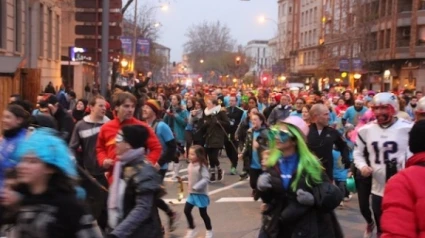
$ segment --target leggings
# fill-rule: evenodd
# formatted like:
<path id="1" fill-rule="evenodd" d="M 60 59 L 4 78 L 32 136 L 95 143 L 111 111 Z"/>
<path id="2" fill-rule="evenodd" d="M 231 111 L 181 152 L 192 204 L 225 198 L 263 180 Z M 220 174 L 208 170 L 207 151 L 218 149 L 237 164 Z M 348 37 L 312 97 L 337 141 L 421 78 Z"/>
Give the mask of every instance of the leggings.
<path id="1" fill-rule="evenodd" d="M 382 207 L 381 209 L 382 203 L 382 201 L 383 197 L 376 195 L 372 194 L 372 209 L 374 214 L 375 222 L 377 230 L 377 233 L 380 234 L 381 232 L 380 221 L 382 213 Z"/>
<path id="2" fill-rule="evenodd" d="M 207 156 L 209 160 L 210 168 L 213 169 L 220 166 L 220 163 L 218 159 L 218 156 L 220 148 L 205 148 L 207 155 Z"/>
<path id="3" fill-rule="evenodd" d="M 368 224 L 371 224 L 373 221 L 372 217 L 372 213 L 370 209 L 370 205 L 371 185 L 372 183 L 371 178 L 363 178 L 359 179 L 356 179 L 356 187 L 358 195 L 359 207 L 362 215 Z"/>
<path id="4" fill-rule="evenodd" d="M 193 208 L 194 208 L 194 205 L 191 204 L 186 202 L 184 210 L 185 215 L 187 219 L 189 227 L 189 229 L 194 229 L 195 227 L 194 220 L 193 222 L 193 217 L 191 213 Z M 208 215 L 207 211 L 207 207 L 203 207 L 205 208 L 199 208 L 200 215 L 203 220 L 204 220 L 205 226 L 207 230 L 212 230 L 211 221 L 209 216 Z"/>

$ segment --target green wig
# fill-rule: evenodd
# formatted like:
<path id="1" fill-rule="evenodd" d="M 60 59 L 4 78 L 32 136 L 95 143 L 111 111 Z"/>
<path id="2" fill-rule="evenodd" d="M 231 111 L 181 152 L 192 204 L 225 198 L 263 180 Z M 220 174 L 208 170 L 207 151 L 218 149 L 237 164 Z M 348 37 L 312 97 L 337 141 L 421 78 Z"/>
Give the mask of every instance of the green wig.
<path id="1" fill-rule="evenodd" d="M 295 191 L 299 182 L 303 175 L 305 174 L 306 184 L 311 187 L 312 183 L 315 184 L 322 182 L 322 177 L 323 168 L 319 160 L 308 148 L 303 135 L 297 127 L 290 124 L 285 123 L 285 126 L 287 126 L 289 132 L 295 139 L 297 143 L 297 150 L 299 158 L 299 164 L 298 164 L 296 176 L 294 180 L 291 185 L 292 190 Z M 282 152 L 277 148 L 276 137 L 280 131 L 279 126 L 275 126 L 270 129 L 269 137 L 270 155 L 266 165 L 269 167 L 273 167 L 278 161 L 282 157 Z"/>

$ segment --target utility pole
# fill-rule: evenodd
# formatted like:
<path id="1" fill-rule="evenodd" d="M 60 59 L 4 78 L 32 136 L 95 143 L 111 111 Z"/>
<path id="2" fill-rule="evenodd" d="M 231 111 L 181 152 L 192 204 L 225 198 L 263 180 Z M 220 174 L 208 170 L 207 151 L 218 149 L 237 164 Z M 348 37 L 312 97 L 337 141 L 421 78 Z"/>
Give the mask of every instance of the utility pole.
<path id="1" fill-rule="evenodd" d="M 108 57 L 109 49 L 108 45 L 109 41 L 109 14 L 110 0 L 103 0 L 102 17 L 102 35 L 101 46 L 102 50 L 101 57 L 101 94 L 105 97 L 107 92 L 108 74 L 109 73 L 108 66 Z"/>
<path id="2" fill-rule="evenodd" d="M 134 0 L 134 17 L 133 21 L 134 27 L 133 32 L 132 57 L 132 69 L 135 79 L 136 77 L 135 69 L 136 63 L 136 56 L 137 50 L 136 52 L 137 42 L 137 16 L 138 0 Z"/>

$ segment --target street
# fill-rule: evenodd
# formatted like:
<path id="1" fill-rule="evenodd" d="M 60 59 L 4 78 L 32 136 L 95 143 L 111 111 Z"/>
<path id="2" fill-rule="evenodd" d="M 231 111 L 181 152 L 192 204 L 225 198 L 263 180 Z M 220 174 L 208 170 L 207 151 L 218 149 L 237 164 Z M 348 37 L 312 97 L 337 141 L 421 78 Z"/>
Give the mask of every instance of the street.
<path id="1" fill-rule="evenodd" d="M 257 238 L 260 227 L 261 216 L 260 211 L 261 201 L 255 202 L 251 196 L 251 189 L 247 180 L 243 181 L 239 181 L 239 176 L 235 175 L 229 175 L 230 163 L 226 156 L 220 156 L 221 167 L 225 170 L 225 174 L 223 182 L 217 182 L 209 185 L 209 192 L 211 204 L 208 208 L 208 213 L 212 222 L 214 237 L 221 238 Z M 346 238 L 362 238 L 365 227 L 365 223 L 359 211 L 358 206 L 357 197 L 355 194 L 350 202 L 345 202 L 345 209 L 337 209 L 337 214 Z M 172 204 L 173 209 L 180 213 L 180 217 L 178 229 L 165 237 L 171 238 L 184 237 L 187 227 L 187 223 L 183 211 L 185 200 L 178 202 L 178 183 L 174 183 L 166 178 L 165 185 L 168 193 L 164 198 L 168 204 Z M 196 207 L 192 212 L 198 232 L 198 237 L 204 237 L 205 233 L 205 226 Z M 181 172 L 181 177 L 187 175 L 186 169 L 182 167 Z M 165 213 L 160 211 L 161 216 L 165 222 Z M 186 162 L 183 161 L 182 164 L 186 167 Z M 187 183 L 184 184 L 186 190 Z M 237 167 L 241 168 L 241 164 Z"/>

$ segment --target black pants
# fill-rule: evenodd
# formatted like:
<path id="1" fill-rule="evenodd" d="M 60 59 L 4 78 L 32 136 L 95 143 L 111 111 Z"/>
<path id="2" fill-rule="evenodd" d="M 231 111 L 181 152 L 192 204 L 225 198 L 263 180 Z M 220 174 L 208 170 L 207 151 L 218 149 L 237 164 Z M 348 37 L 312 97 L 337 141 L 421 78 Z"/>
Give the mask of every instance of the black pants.
<path id="1" fill-rule="evenodd" d="M 380 234 L 381 232 L 380 221 L 382 213 L 382 201 L 383 197 L 376 195 L 372 194 L 372 208 L 375 220 L 376 227 L 377 229 L 377 233 Z"/>
<path id="2" fill-rule="evenodd" d="M 257 191 L 257 182 L 259 177 L 262 173 L 263 171 L 260 169 L 249 169 L 249 177 L 250 185 L 253 190 Z"/>
<path id="3" fill-rule="evenodd" d="M 186 147 L 186 158 L 188 158 L 189 152 L 189 150 L 193 142 L 193 132 L 191 131 L 187 131 L 186 129 L 185 133 Z"/>
<path id="4" fill-rule="evenodd" d="M 371 189 L 372 183 L 371 178 L 360 178 L 362 179 L 357 179 L 355 180 L 356 184 L 356 188 L 358 195 L 359 207 L 362 215 L 368 224 L 371 224 L 373 221 L 372 217 L 372 213 L 370 209 L 370 201 Z"/>
<path id="5" fill-rule="evenodd" d="M 157 198 L 155 202 L 157 207 L 161 210 L 165 212 L 168 216 L 172 216 L 173 214 L 173 212 L 170 207 L 166 204 L 164 200 L 160 198 Z M 163 183 L 167 170 L 165 169 L 161 169 L 157 172 L 160 174 L 161 178 L 161 183 Z"/>
<path id="6" fill-rule="evenodd" d="M 232 167 L 236 168 L 238 163 L 237 143 L 237 141 L 235 140 L 230 140 L 230 139 L 226 137 L 224 145 L 225 147 L 226 154 L 228 157 L 231 163 L 231 167 Z"/>
<path id="7" fill-rule="evenodd" d="M 194 229 L 195 227 L 194 220 L 193 222 L 193 217 L 191 213 L 194 207 L 192 204 L 186 202 L 184 210 L 185 215 L 188 222 L 189 228 L 190 229 Z M 207 207 L 203 208 L 199 208 L 200 215 L 204 222 L 207 230 L 212 230 L 211 221 L 209 216 L 208 215 L 207 211 Z"/>
<path id="8" fill-rule="evenodd" d="M 208 159 L 209 160 L 210 168 L 213 169 L 220 166 L 220 163 L 218 159 L 218 156 L 220 148 L 205 148 Z"/>
<path id="9" fill-rule="evenodd" d="M 107 225 L 107 201 L 108 193 L 100 188 L 100 187 L 90 180 L 83 174 L 81 177 L 81 186 L 86 192 L 86 203 L 93 217 L 97 220 L 98 224 L 101 229 L 105 229 Z M 108 188 L 108 181 L 104 175 L 93 175 L 93 178 L 100 184 L 106 188 Z"/>
<path id="10" fill-rule="evenodd" d="M 347 196 L 346 181 L 335 181 L 335 183 L 338 187 L 340 190 L 343 195 L 344 193 L 344 197 L 348 197 Z"/>

